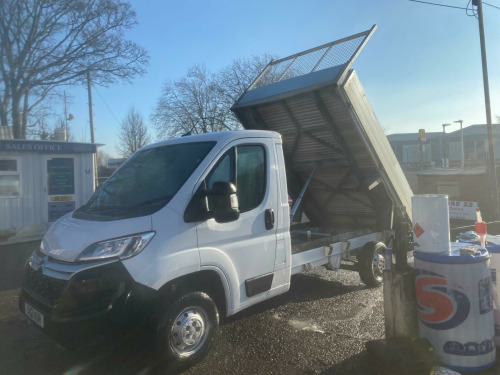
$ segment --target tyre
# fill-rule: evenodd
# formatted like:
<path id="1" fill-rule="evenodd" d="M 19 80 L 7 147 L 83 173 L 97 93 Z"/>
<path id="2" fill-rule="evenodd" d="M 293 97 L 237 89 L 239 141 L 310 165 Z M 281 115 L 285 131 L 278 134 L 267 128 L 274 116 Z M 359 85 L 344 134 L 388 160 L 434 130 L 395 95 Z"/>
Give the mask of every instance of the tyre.
<path id="1" fill-rule="evenodd" d="M 381 242 L 369 242 L 364 245 L 358 258 L 359 270 L 359 276 L 364 284 L 369 287 L 375 287 L 380 286 L 383 282 L 383 273 L 385 266 L 385 250 L 386 246 Z"/>
<path id="2" fill-rule="evenodd" d="M 190 292 L 177 299 L 171 304 L 165 307 L 157 326 L 156 337 L 156 350 L 160 357 L 165 360 L 169 368 L 178 370 L 190 366 L 204 358 L 208 352 L 212 344 L 217 332 L 219 323 L 219 316 L 217 308 L 212 299 L 206 294 L 202 292 Z"/>

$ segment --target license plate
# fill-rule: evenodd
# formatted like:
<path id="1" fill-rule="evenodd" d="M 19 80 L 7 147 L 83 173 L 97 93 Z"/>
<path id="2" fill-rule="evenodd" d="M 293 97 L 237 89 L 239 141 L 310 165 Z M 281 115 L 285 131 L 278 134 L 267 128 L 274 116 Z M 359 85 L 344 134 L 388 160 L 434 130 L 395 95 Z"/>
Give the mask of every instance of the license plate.
<path id="1" fill-rule="evenodd" d="M 25 314 L 34 322 L 42 328 L 44 328 L 44 318 L 43 314 L 38 311 L 30 305 L 27 303 L 25 303 Z"/>

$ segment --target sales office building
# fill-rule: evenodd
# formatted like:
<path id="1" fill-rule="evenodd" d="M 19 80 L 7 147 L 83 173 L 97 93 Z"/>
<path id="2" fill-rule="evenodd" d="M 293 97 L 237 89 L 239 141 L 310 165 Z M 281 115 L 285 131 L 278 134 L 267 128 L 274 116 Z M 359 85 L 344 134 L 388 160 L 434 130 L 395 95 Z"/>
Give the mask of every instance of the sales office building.
<path id="1" fill-rule="evenodd" d="M 95 188 L 95 167 L 94 158 L 97 148 L 97 144 L 52 141 L 11 140 L 0 140 L 0 244 L 29 241 L 41 238 L 51 223 L 67 213 L 81 206 L 89 199 Z"/>

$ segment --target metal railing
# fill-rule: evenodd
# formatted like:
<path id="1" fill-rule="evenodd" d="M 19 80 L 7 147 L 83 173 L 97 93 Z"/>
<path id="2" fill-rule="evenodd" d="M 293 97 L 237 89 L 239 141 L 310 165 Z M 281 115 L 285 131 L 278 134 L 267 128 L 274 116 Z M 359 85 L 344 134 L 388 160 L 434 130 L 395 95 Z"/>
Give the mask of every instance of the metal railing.
<path id="1" fill-rule="evenodd" d="M 249 90 L 303 75 L 333 67 L 352 63 L 364 45 L 376 29 L 376 24 L 370 30 L 357 34 L 332 42 L 277 60 L 270 62 L 264 70 L 250 86 Z"/>

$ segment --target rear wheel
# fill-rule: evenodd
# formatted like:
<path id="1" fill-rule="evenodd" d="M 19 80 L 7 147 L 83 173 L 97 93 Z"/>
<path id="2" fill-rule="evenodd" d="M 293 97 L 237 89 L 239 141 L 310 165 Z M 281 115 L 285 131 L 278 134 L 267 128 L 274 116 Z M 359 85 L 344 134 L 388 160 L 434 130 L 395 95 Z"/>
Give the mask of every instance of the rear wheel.
<path id="1" fill-rule="evenodd" d="M 157 351 L 163 358 L 167 360 L 170 366 L 177 368 L 182 368 L 190 366 L 204 358 L 211 346 L 218 329 L 219 317 L 216 305 L 208 295 L 202 292 L 191 292 L 182 296 L 165 308 L 157 327 Z"/>
<path id="2" fill-rule="evenodd" d="M 381 242 L 369 242 L 364 245 L 358 258 L 359 266 L 359 274 L 362 282 L 369 287 L 375 287 L 380 286 L 383 282 L 383 273 L 385 266 L 385 252 L 386 246 Z"/>

